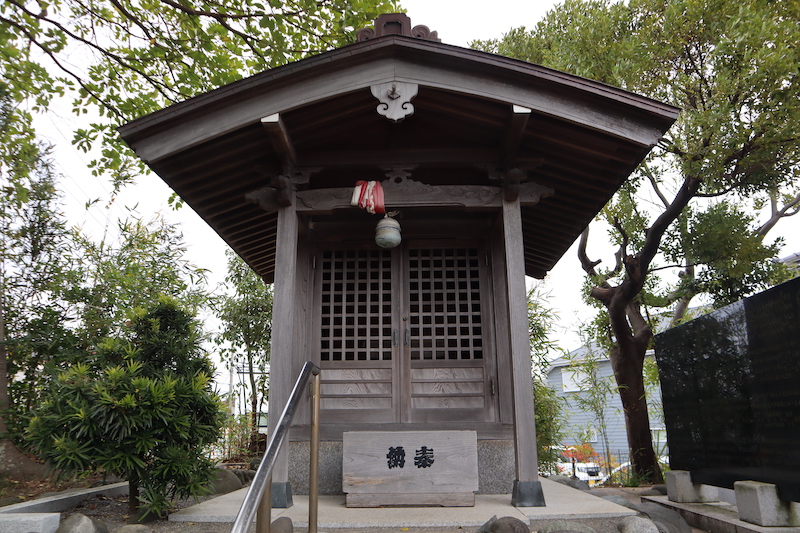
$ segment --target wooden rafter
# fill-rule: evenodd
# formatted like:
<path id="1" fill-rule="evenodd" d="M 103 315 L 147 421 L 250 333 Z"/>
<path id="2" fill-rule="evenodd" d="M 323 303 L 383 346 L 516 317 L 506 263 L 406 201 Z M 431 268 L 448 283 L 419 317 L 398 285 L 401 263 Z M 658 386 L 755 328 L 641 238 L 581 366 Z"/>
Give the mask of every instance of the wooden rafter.
<path id="1" fill-rule="evenodd" d="M 502 147 L 502 159 L 504 168 L 512 168 L 514 164 L 521 143 L 522 137 L 528 124 L 531 113 L 531 109 L 514 105 L 512 114 L 505 141 Z"/>
<path id="2" fill-rule="evenodd" d="M 283 168 L 283 172 L 287 175 L 293 175 L 297 162 L 297 156 L 287 128 L 279 112 L 260 119 L 262 124 L 277 155 L 279 155 Z"/>

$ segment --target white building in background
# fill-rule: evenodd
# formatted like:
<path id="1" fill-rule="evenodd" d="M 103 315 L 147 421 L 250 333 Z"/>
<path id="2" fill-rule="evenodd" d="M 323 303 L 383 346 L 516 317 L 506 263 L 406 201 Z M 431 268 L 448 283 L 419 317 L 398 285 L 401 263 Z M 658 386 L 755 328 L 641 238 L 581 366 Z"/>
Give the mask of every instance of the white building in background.
<path id="1" fill-rule="evenodd" d="M 551 367 L 547 374 L 547 382 L 565 402 L 564 444 L 568 446 L 582 444 L 588 441 L 599 455 L 605 455 L 601 424 L 594 414 L 586 412 L 579 407 L 576 397 L 587 394 L 581 390 L 586 388 L 582 383 L 586 377 L 580 368 L 575 366 L 590 356 L 590 349 L 584 346 L 571 352 L 569 358 L 559 358 L 551 362 Z M 614 391 L 610 394 L 604 412 L 606 432 L 609 444 L 609 451 L 617 463 L 628 462 L 628 445 L 623 408 L 618 394 Z M 661 412 L 661 393 L 657 386 L 648 391 L 651 431 L 656 454 L 660 456 L 667 455 L 666 433 Z M 615 387 L 611 364 L 607 356 L 596 356 L 598 377 L 607 380 Z M 651 350 L 646 357 L 654 357 Z M 602 353 L 596 349 L 597 354 Z"/>

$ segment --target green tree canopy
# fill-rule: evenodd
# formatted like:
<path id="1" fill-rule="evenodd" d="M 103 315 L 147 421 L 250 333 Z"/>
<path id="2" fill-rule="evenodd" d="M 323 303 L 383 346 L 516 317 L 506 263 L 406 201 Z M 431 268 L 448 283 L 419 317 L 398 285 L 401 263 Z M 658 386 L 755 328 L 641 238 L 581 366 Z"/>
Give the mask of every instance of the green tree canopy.
<path id="1" fill-rule="evenodd" d="M 679 119 L 629 181 L 601 214 L 611 229 L 609 239 L 619 247 L 614 261 L 605 269 L 587 256 L 588 229 L 582 237 L 579 257 L 590 279 L 589 295 L 608 315 L 608 329 L 597 329 L 599 339 L 612 341 L 611 357 L 623 404 L 636 475 L 644 478 L 658 471 L 651 443 L 642 374 L 645 350 L 650 346 L 653 332 L 647 306 L 672 306 L 678 320 L 698 293 L 708 293 L 719 306 L 784 278 L 786 273 L 769 262 L 779 249 L 763 240 L 779 220 L 797 213 L 800 202 L 798 175 L 800 156 L 800 84 L 797 67 L 800 62 L 800 10 L 797 3 L 760 0 L 632 0 L 628 1 L 568 0 L 548 13 L 533 30 L 516 29 L 499 40 L 475 43 L 477 47 L 557 68 L 657 98 L 683 108 Z M 741 213 L 762 208 L 765 221 L 759 227 Z M 670 271 L 680 274 L 672 279 L 663 275 Z"/>
<path id="2" fill-rule="evenodd" d="M 180 0 L 6 0 L 0 4 L 0 88 L 5 92 L 18 110 L 13 117 L 17 129 L 29 138 L 31 113 L 46 111 L 57 95 L 74 94 L 73 111 L 95 117 L 90 126 L 75 132 L 74 144 L 87 150 L 98 142 L 103 148 L 93 166 L 95 173 L 111 172 L 117 185 L 133 180 L 145 168 L 117 138 L 115 127 L 130 120 L 268 68 L 349 43 L 354 39 L 354 31 L 371 23 L 378 14 L 395 9 L 391 0 Z"/>
<path id="3" fill-rule="evenodd" d="M 165 221 L 163 217 L 158 215 L 149 221 L 131 219 L 118 222 L 116 238 L 97 242 L 77 233 L 74 238 L 75 254 L 82 258 L 80 269 L 81 281 L 75 288 L 72 296 L 78 305 L 77 314 L 80 319 L 78 330 L 86 344 L 90 344 L 98 339 L 119 334 L 130 309 L 147 305 L 162 294 L 178 299 L 195 313 L 207 303 L 208 295 L 205 284 L 207 271 L 185 259 L 186 245 L 178 226 Z"/>
<path id="4" fill-rule="evenodd" d="M 131 513 L 138 512 L 141 494 L 142 509 L 161 516 L 170 508 L 169 497 L 182 498 L 204 494 L 204 486 L 211 478 L 214 464 L 207 452 L 207 447 L 218 438 L 222 414 L 220 402 L 212 388 L 213 365 L 200 348 L 198 326 L 194 319 L 171 299 L 161 298 L 148 310 L 136 310 L 126 337 L 105 340 L 82 361 L 56 374 L 25 435 L 35 451 L 64 471 L 88 471 L 99 469 L 125 477 L 131 486 Z"/>

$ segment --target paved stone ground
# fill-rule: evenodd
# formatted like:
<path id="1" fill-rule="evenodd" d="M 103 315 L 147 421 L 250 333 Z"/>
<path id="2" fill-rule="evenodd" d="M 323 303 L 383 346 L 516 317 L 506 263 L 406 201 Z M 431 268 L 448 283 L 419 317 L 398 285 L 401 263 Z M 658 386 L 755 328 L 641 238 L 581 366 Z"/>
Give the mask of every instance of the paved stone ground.
<path id="1" fill-rule="evenodd" d="M 127 524 L 127 495 L 118 498 L 94 497 L 62 513 L 62 520 L 75 513 L 80 513 L 104 522 L 111 533 Z M 230 533 L 232 523 L 207 523 L 173 522 L 163 519 L 145 524 L 154 533 Z M 372 528 L 369 533 L 477 533 L 478 527 L 456 528 Z M 607 494 L 614 494 L 622 496 L 634 503 L 640 503 L 639 493 L 647 489 L 627 488 L 597 488 L 590 491 L 594 495 L 601 496 Z M 616 533 L 617 519 L 585 519 L 580 522 L 593 527 L 599 533 Z M 329 531 L 320 528 L 319 533 L 364 533 L 364 529 L 333 529 Z M 180 509 L 194 504 L 193 499 L 177 504 Z M 298 533 L 306 533 L 307 529 L 303 527 L 296 527 L 294 531 Z M 249 529 L 251 533 L 255 531 L 254 526 Z M 536 525 L 530 528 L 535 531 Z M 695 533 L 701 533 L 698 529 Z"/>

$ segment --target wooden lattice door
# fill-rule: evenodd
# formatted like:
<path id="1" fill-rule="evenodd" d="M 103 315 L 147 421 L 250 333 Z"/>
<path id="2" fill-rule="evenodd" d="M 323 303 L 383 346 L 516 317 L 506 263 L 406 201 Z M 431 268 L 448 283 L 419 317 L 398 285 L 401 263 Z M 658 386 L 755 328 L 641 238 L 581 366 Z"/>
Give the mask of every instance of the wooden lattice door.
<path id="1" fill-rule="evenodd" d="M 396 353 L 398 332 L 394 326 L 397 320 L 396 268 L 392 250 L 326 250 L 321 253 L 321 263 L 318 267 L 320 342 L 320 366 L 323 370 L 321 389 L 321 408 L 329 412 L 328 419 L 340 422 L 395 422 L 399 415 L 398 363 Z"/>
<path id="2" fill-rule="evenodd" d="M 488 278 L 486 253 L 475 247 L 421 247 L 407 249 L 405 296 L 408 328 L 404 335 L 408 337 L 408 345 L 402 359 L 408 369 L 408 381 L 404 397 L 408 398 L 407 417 L 410 422 L 457 420 L 488 422 L 494 421 L 495 363 L 490 341 L 491 333 L 486 307 Z"/>
<path id="3" fill-rule="evenodd" d="M 495 358 L 490 346 L 491 330 L 487 316 L 488 260 L 478 247 L 416 246 L 412 243 L 393 250 L 323 250 L 317 271 L 320 365 L 323 370 L 321 408 L 326 411 L 326 419 L 344 423 L 380 422 L 387 423 L 419 423 L 458 420 L 477 422 L 495 421 Z"/>

